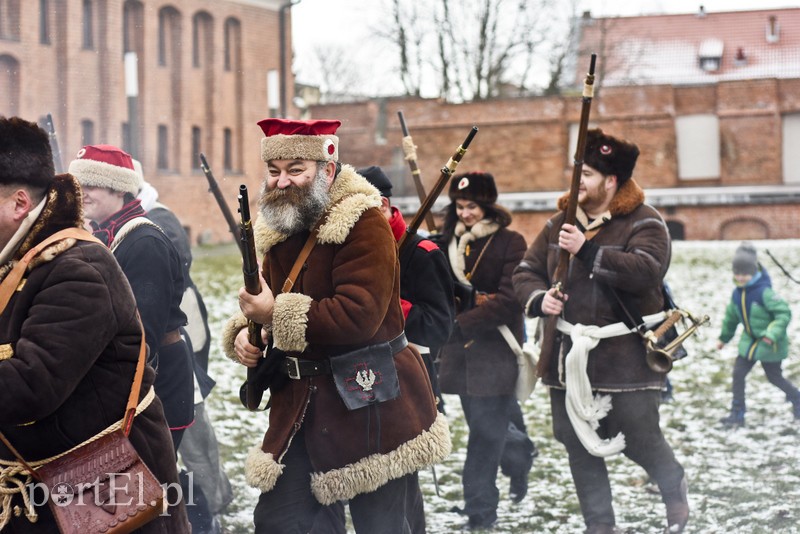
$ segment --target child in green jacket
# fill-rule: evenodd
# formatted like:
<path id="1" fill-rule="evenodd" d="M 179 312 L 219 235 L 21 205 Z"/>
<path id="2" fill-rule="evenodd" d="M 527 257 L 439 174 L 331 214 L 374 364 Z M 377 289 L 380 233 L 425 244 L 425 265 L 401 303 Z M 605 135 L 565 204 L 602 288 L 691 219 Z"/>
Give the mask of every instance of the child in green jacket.
<path id="1" fill-rule="evenodd" d="M 791 318 L 791 312 L 787 303 L 773 291 L 768 273 L 758 262 L 756 249 L 752 243 L 742 242 L 735 252 L 733 260 L 733 269 L 735 285 L 731 300 L 727 305 L 717 348 L 721 349 L 735 334 L 740 323 L 744 328 L 738 346 L 738 353 L 733 372 L 733 400 L 730 414 L 721 420 L 724 426 L 744 426 L 745 404 L 745 378 L 759 360 L 769 381 L 784 392 L 792 404 L 794 419 L 800 419 L 800 391 L 782 375 L 782 362 L 788 355 L 788 344 L 787 328 Z"/>

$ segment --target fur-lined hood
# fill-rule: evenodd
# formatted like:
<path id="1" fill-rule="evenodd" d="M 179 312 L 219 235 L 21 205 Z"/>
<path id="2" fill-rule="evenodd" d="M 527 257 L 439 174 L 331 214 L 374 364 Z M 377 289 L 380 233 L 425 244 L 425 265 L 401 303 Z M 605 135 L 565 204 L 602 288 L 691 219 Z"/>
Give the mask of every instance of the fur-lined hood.
<path id="1" fill-rule="evenodd" d="M 373 186 L 350 165 L 343 165 L 341 170 L 332 183 L 330 189 L 331 201 L 326 209 L 327 217 L 326 221 L 321 225 L 318 233 L 317 242 L 321 244 L 340 244 L 344 242 L 351 229 L 360 218 L 363 212 L 370 208 L 379 208 L 381 204 L 380 192 Z M 285 240 L 288 236 L 269 227 L 259 217 L 254 224 L 254 233 L 258 255 L 266 253 L 271 247 Z"/>
<path id="2" fill-rule="evenodd" d="M 612 217 L 626 215 L 632 212 L 645 201 L 645 197 L 644 192 L 635 180 L 631 178 L 625 182 L 613 197 L 608 210 Z M 569 190 L 564 195 L 559 198 L 557 204 L 558 209 L 562 211 L 566 210 L 569 199 Z"/>

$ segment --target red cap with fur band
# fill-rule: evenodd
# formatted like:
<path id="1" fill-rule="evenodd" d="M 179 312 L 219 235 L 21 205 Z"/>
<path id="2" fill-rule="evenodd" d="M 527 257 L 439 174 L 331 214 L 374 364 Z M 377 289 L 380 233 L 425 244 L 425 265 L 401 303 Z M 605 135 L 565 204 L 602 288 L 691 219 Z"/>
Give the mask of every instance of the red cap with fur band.
<path id="1" fill-rule="evenodd" d="M 334 134 L 342 122 L 335 120 L 312 120 L 308 121 L 268 118 L 262 120 L 257 123 L 265 135 L 261 142 L 261 153 L 263 161 L 297 159 L 319 161 L 338 161 L 338 137 Z"/>

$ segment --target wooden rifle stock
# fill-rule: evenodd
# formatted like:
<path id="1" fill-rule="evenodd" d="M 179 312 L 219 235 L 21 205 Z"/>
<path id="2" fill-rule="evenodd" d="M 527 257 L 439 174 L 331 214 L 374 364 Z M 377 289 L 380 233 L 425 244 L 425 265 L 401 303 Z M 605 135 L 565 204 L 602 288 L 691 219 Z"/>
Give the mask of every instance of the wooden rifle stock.
<path id="1" fill-rule="evenodd" d="M 398 115 L 403 135 L 402 147 L 405 155 L 405 159 L 408 161 L 415 187 L 420 203 L 423 203 L 427 196 L 422 181 L 420 171 L 418 167 L 416 155 L 416 147 L 413 143 L 411 136 L 405 122 L 404 116 L 402 111 L 398 111 Z M 425 216 L 425 220 L 429 231 L 434 232 L 436 229 L 435 221 L 430 210 Z"/>
<path id="2" fill-rule="evenodd" d="M 57 175 L 64 172 L 64 168 L 61 154 L 51 113 L 47 113 L 45 120 L 45 124 L 47 129 L 54 165 L 54 169 Z"/>
<path id="3" fill-rule="evenodd" d="M 241 220 L 239 231 L 239 243 L 242 253 L 243 263 L 242 268 L 246 292 L 254 296 L 261 292 L 258 261 L 256 255 L 255 242 L 250 214 L 247 185 L 241 184 L 238 197 Z M 245 393 L 247 409 L 257 411 L 264 391 L 258 391 L 254 386 L 257 367 L 247 367 L 247 385 Z M 248 342 L 264 351 L 265 346 L 262 337 L 262 325 L 248 319 Z M 259 359 L 259 365 L 263 364 L 264 358 Z"/>
<path id="4" fill-rule="evenodd" d="M 580 118 L 576 151 L 573 160 L 573 169 L 567 206 L 564 223 L 574 225 L 576 221 L 579 189 L 580 185 L 589 119 L 594 86 L 594 74 L 597 54 L 591 54 L 590 66 L 584 82 L 581 114 Z M 541 341 L 542 352 L 537 367 L 537 372 L 540 377 L 544 376 L 547 372 L 553 356 L 557 337 L 557 324 L 559 316 L 555 315 L 546 316 Z M 566 293 L 567 273 L 571 254 L 566 250 L 560 248 L 559 259 L 553 278 L 553 287 L 561 294 Z"/>
<path id="5" fill-rule="evenodd" d="M 239 239 L 240 235 L 240 226 L 235 220 L 212 172 L 203 153 L 200 153 L 199 156 L 201 164 L 201 168 L 205 175 L 209 184 L 209 191 L 213 194 L 222 213 L 229 227 L 230 231 L 240 248 L 240 251 L 244 254 L 242 247 L 242 241 Z M 249 215 L 249 206 L 248 213 Z"/>
<path id="6" fill-rule="evenodd" d="M 411 222 L 408 226 L 406 232 L 401 238 L 398 246 L 402 250 L 407 240 L 408 235 L 412 235 L 416 233 L 426 213 L 430 211 L 439 195 L 455 171 L 458 164 L 466 152 L 472 140 L 478 131 L 477 127 L 473 126 L 463 143 L 458 148 L 454 154 L 441 170 L 439 178 L 431 191 L 426 197 Z"/>

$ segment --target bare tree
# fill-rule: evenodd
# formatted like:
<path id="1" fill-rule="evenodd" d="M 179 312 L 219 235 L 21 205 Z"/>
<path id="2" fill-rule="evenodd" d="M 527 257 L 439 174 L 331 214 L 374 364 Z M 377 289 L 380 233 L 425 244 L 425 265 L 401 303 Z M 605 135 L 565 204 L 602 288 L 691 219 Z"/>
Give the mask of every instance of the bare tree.
<path id="1" fill-rule="evenodd" d="M 387 39 L 396 47 L 400 65 L 399 73 L 408 95 L 420 95 L 424 85 L 438 87 L 440 97 L 458 101 L 477 100 L 498 96 L 505 85 L 511 84 L 523 90 L 528 85 L 536 52 L 544 37 L 544 31 L 552 7 L 551 0 L 442 0 L 436 3 L 420 2 L 413 0 L 391 0 L 390 6 L 391 16 L 385 18 L 392 23 L 377 33 Z"/>
<path id="2" fill-rule="evenodd" d="M 328 103 L 345 102 L 354 100 L 362 96 L 359 92 L 362 87 L 361 76 L 355 63 L 349 60 L 349 56 L 343 48 L 325 44 L 314 48 L 314 63 L 313 67 L 317 72 L 321 81 L 320 89 L 323 96 L 323 101 Z"/>

